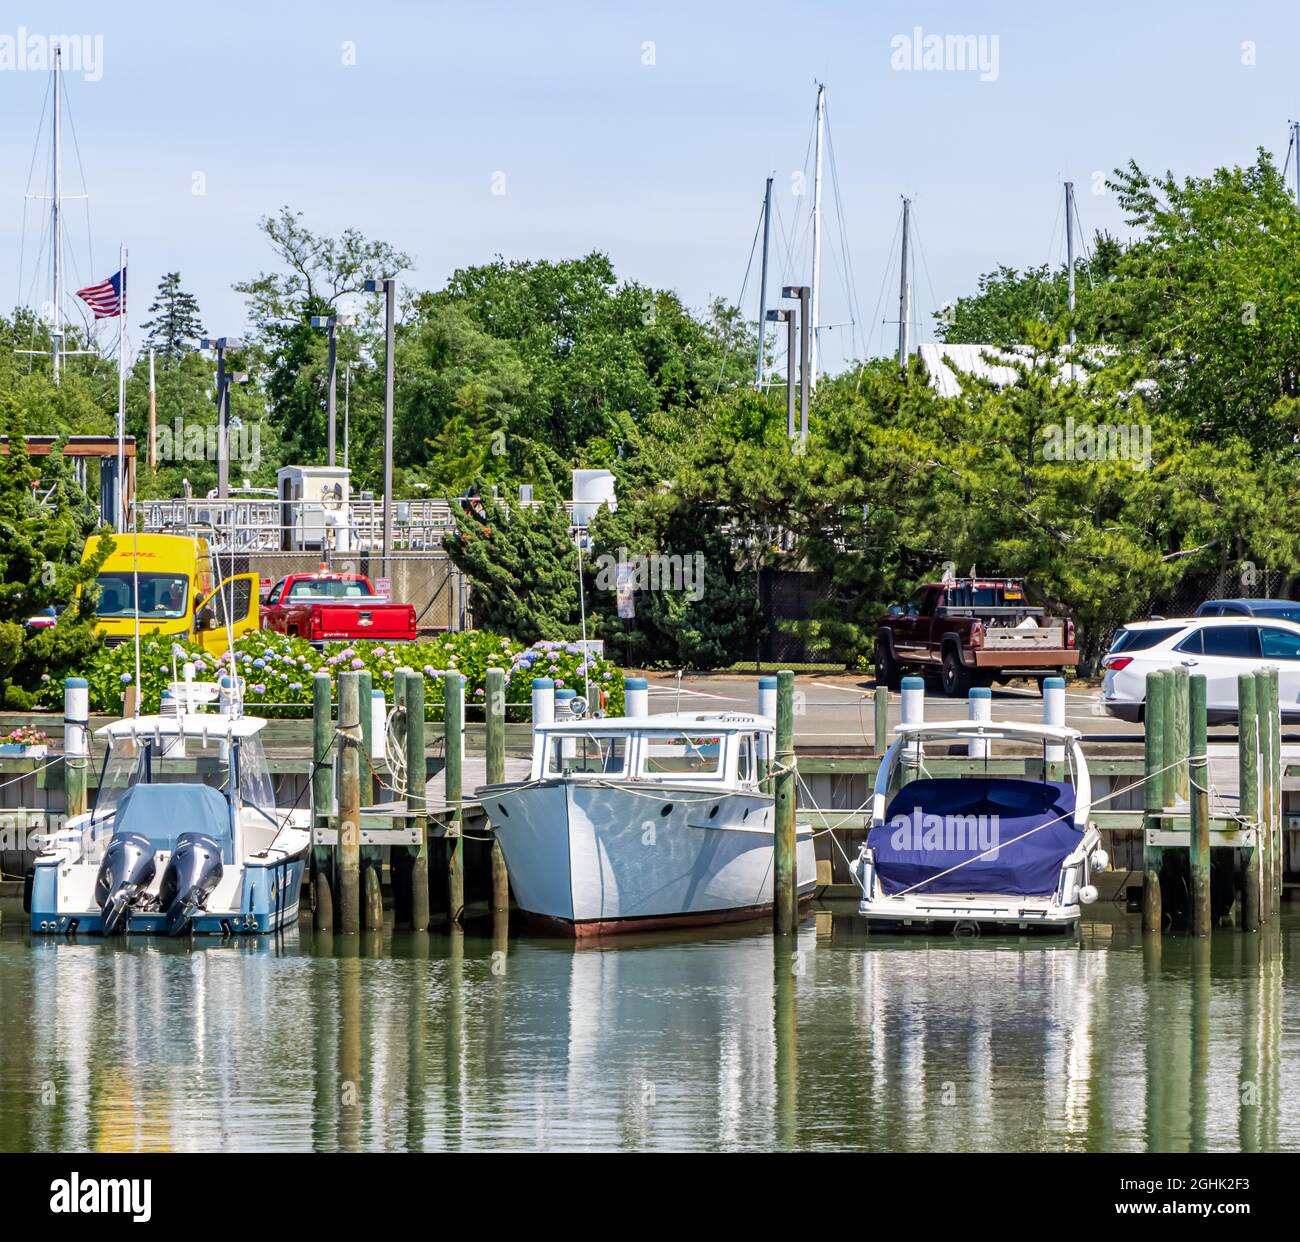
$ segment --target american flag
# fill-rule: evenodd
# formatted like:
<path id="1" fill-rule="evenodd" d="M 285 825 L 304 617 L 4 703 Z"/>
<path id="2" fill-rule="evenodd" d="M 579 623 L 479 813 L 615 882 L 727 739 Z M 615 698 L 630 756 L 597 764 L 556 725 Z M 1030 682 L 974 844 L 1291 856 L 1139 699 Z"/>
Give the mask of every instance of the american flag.
<path id="1" fill-rule="evenodd" d="M 126 296 L 126 270 L 124 266 L 121 270 L 106 280 L 78 290 L 76 295 L 88 304 L 92 309 L 96 319 L 115 317 L 124 313 Z"/>

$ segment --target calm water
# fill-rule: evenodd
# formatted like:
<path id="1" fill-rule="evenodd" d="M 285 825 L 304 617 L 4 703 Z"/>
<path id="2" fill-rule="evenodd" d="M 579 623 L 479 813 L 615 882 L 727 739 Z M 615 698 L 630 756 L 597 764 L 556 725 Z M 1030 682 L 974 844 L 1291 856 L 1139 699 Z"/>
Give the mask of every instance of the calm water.
<path id="1" fill-rule="evenodd" d="M 772 1148 L 1193 1150 L 1300 1148 L 1300 917 L 1289 916 L 1259 937 L 1221 931 L 1210 944 L 1143 937 L 1134 917 L 1107 913 L 1074 940 L 868 937 L 849 911 L 818 911 L 788 943 L 752 929 L 587 948 L 486 928 L 459 936 L 312 937 L 305 928 L 281 944 L 63 943 L 0 935 L 0 1149 L 175 1149 Z"/>

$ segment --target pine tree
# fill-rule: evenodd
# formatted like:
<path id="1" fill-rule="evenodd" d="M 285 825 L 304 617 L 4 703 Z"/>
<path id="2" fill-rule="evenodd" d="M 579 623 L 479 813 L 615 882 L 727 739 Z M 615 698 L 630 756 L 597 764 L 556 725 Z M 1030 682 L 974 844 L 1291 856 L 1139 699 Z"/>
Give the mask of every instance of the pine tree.
<path id="1" fill-rule="evenodd" d="M 447 539 L 444 545 L 450 560 L 467 575 L 473 588 L 472 607 L 477 627 L 527 642 L 572 638 L 577 629 L 578 613 L 577 555 L 565 510 L 558 500 L 525 507 L 512 502 L 487 499 L 468 514 L 458 504 L 452 511 L 458 526 L 457 536 Z"/>
<path id="2" fill-rule="evenodd" d="M 181 288 L 179 272 L 165 274 L 160 282 L 155 299 L 148 309 L 148 313 L 154 317 L 141 325 L 148 333 L 147 344 L 158 352 L 164 360 L 164 365 L 169 365 L 193 349 L 192 341 L 204 335 L 198 303 L 195 297 Z"/>
<path id="3" fill-rule="evenodd" d="M 7 452 L 0 454 L 0 709 L 26 710 L 37 704 L 53 705 L 61 697 L 63 677 L 84 671 L 101 638 L 94 630 L 96 591 L 78 589 L 93 586 L 99 567 L 114 545 L 107 537 L 101 538 L 90 561 L 81 561 L 83 543 L 96 526 L 97 516 L 75 484 L 60 451 L 53 451 L 36 466 L 25 447 L 21 417 L 15 411 L 7 427 Z M 61 609 L 56 626 L 33 630 L 25 624 L 30 617 L 50 607 Z M 37 493 L 48 493 L 44 504 L 37 501 Z"/>

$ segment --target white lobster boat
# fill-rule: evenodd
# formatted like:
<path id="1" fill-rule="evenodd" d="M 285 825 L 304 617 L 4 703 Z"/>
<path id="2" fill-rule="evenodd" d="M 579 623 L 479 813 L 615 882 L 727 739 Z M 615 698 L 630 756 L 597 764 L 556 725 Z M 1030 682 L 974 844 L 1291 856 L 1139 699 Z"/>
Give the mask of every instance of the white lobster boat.
<path id="1" fill-rule="evenodd" d="M 221 714 L 188 713 L 125 718 L 95 732 L 108 746 L 92 812 L 72 818 L 47 839 L 33 866 L 29 911 L 32 932 L 57 935 L 122 933 L 247 935 L 265 934 L 296 923 L 302 879 L 310 842 L 310 812 L 277 810 L 260 734 L 266 722 L 259 718 Z"/>
<path id="2" fill-rule="evenodd" d="M 571 720 L 539 726 L 534 736 L 533 764 L 529 781 L 480 787 L 476 792 L 501 844 L 517 905 L 534 919 L 577 937 L 682 925 L 716 923 L 760 917 L 773 906 L 774 799 L 760 788 L 759 756 L 772 753 L 773 721 L 757 715 L 709 713 Z M 798 897 L 811 898 L 817 880 L 812 830 L 799 824 L 796 843 Z"/>
<path id="3" fill-rule="evenodd" d="M 1063 726 L 1025 722 L 970 721 L 900 724 L 877 772 L 869 834 L 851 869 L 862 891 L 858 912 L 871 923 L 923 931 L 935 927 L 969 931 L 991 926 L 1023 930 L 1035 927 L 1067 929 L 1077 925 L 1082 905 L 1097 900 L 1091 874 L 1109 865 L 1096 828 L 1090 822 L 1091 782 L 1079 731 Z M 1071 782 L 984 774 L 938 779 L 922 775 L 924 747 L 928 741 L 964 742 L 968 753 L 988 758 L 994 740 L 1043 745 L 1045 772 L 1049 748 L 1059 751 L 1073 778 Z M 912 766 L 916 775 L 889 796 L 900 767 Z"/>

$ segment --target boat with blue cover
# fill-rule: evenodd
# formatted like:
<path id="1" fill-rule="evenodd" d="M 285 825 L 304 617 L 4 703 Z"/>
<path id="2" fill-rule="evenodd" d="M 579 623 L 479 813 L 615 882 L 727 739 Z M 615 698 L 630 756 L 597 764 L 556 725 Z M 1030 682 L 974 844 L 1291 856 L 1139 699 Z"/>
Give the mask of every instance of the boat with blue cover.
<path id="1" fill-rule="evenodd" d="M 260 733 L 266 722 L 260 718 L 202 712 L 127 718 L 96 731 L 108 745 L 92 811 L 70 819 L 46 840 L 35 860 L 30 891 L 30 925 L 32 932 L 55 935 L 141 933 L 166 936 L 266 934 L 296 923 L 303 873 L 310 844 L 310 811 L 277 809 Z"/>
<path id="2" fill-rule="evenodd" d="M 1097 899 L 1092 875 L 1109 865 L 1096 827 L 1090 823 L 1091 781 L 1079 731 L 1062 726 L 1021 722 L 902 723 L 882 760 L 873 791 L 871 829 L 851 870 L 862 891 L 858 912 L 871 923 L 918 930 L 940 928 L 975 931 L 985 927 L 1069 929 L 1078 923 L 1082 906 Z M 1050 751 L 1071 780 L 1006 776 L 986 770 L 994 740 L 1043 746 L 1043 773 L 1048 773 Z M 964 743 L 967 754 L 985 759 L 986 771 L 937 779 L 924 772 L 925 745 L 942 741 Z M 914 775 L 891 794 L 897 779 L 910 766 Z"/>

